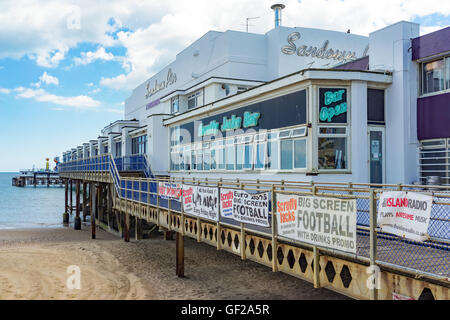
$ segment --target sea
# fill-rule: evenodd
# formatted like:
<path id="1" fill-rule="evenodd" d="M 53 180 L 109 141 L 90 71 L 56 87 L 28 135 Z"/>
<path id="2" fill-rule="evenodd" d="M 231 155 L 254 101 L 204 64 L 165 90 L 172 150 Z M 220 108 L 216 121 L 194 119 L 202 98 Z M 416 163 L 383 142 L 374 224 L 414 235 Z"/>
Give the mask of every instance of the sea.
<path id="1" fill-rule="evenodd" d="M 19 175 L 19 173 L 4 173 L 0 172 L 0 229 L 46 228 L 56 228 L 63 227 L 64 197 L 64 187 L 54 186 L 47 187 L 41 186 L 14 187 L 11 182 L 13 177 Z"/>

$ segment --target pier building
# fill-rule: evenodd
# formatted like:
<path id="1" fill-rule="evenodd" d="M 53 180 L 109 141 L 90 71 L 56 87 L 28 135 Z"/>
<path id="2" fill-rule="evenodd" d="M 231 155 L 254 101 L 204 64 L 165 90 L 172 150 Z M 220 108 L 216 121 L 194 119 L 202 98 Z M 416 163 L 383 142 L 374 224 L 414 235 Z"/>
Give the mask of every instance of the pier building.
<path id="1" fill-rule="evenodd" d="M 421 37 L 418 24 L 402 21 L 363 36 L 347 32 L 282 26 L 278 14 L 275 28 L 262 35 L 233 31 L 210 31 L 178 54 L 173 62 L 135 88 L 125 103 L 124 118 L 104 127 L 97 138 L 64 152 L 60 173 L 66 184 L 66 222 L 69 218 L 68 189 L 74 182 L 77 190 L 75 228 L 81 228 L 80 211 L 91 216 L 92 238 L 98 225 L 129 240 L 133 232 L 136 239 L 142 238 L 143 223 L 158 227 L 170 238 L 170 232 L 177 232 L 177 275 L 184 275 L 183 240 L 186 236 L 268 266 L 275 272 L 284 272 L 353 297 L 366 299 L 425 298 L 448 299 L 450 220 L 448 146 L 448 109 L 449 71 L 449 27 Z M 432 207 L 425 239 L 417 240 L 384 232 L 377 223 L 380 200 L 384 192 L 405 191 L 431 197 Z M 355 200 L 342 206 L 356 210 L 339 227 L 350 239 L 338 239 L 306 232 L 286 235 L 280 225 L 294 221 L 297 214 L 285 207 L 309 202 L 300 197 Z M 258 212 L 244 221 L 225 216 L 223 206 L 231 197 L 227 190 L 240 199 L 259 194 L 249 202 L 258 209 L 244 212 Z M 267 206 L 267 212 L 259 212 L 260 206 Z M 366 273 L 368 265 L 374 273 Z"/>

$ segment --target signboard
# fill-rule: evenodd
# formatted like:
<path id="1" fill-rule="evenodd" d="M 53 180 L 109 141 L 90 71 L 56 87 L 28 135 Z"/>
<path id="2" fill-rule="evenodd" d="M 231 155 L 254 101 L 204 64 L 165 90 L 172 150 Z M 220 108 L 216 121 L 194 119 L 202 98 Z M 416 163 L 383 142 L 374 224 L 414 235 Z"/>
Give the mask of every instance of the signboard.
<path id="1" fill-rule="evenodd" d="M 204 126 L 202 122 L 198 127 L 198 136 L 201 137 L 207 135 L 216 135 L 219 131 L 225 132 L 227 131 L 241 129 L 243 123 L 243 128 L 246 128 L 258 126 L 258 120 L 260 117 L 260 112 L 255 112 L 253 113 L 246 111 L 243 116 L 243 121 L 242 117 L 238 117 L 234 114 L 228 119 L 227 117 L 223 117 L 222 124 L 219 128 L 219 122 L 213 120 L 208 124 Z"/>
<path id="2" fill-rule="evenodd" d="M 339 250 L 356 254 L 356 222 L 357 208 L 356 199 L 343 199 L 313 196 L 302 196 L 281 194 L 277 194 L 277 201 L 276 205 L 278 234 L 281 236 L 319 246 Z"/>
<path id="3" fill-rule="evenodd" d="M 392 191 L 390 192 L 383 192 L 380 196 L 377 221 L 380 226 L 382 231 L 394 234 L 403 237 L 418 241 L 424 241 L 430 238 L 427 233 L 429 224 L 433 198 L 430 196 L 417 193 L 400 191 Z"/>
<path id="4" fill-rule="evenodd" d="M 185 213 L 204 218 L 216 221 L 220 220 L 219 219 L 219 202 L 218 187 L 210 187 L 187 185 L 183 185 L 182 198 L 183 196 L 183 207 Z"/>
<path id="5" fill-rule="evenodd" d="M 319 88 L 319 123 L 347 123 L 347 89 L 343 88 Z"/>
<path id="6" fill-rule="evenodd" d="M 181 184 L 172 183 L 164 182 L 160 182 L 158 183 L 159 193 L 160 197 L 164 199 L 170 199 L 178 201 L 180 201 L 181 196 L 182 188 Z"/>
<path id="7" fill-rule="evenodd" d="M 238 222 L 256 225 L 266 227 L 270 226 L 268 217 L 269 215 L 269 193 L 265 192 L 254 194 L 249 193 L 243 190 L 225 189 L 221 189 L 220 197 L 221 203 L 221 213 L 222 217 L 232 218 Z"/>

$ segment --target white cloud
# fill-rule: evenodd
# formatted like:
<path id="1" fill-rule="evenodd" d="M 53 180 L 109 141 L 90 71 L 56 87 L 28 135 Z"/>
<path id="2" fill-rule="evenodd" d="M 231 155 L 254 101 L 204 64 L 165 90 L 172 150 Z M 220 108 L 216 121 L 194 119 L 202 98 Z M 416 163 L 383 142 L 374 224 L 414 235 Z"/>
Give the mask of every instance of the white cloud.
<path id="1" fill-rule="evenodd" d="M 114 59 L 114 55 L 110 52 L 106 52 L 104 47 L 100 47 L 94 52 L 90 51 L 81 53 L 81 57 L 75 57 L 74 60 L 76 65 L 84 65 L 89 64 L 97 60 L 99 60 L 110 61 Z"/>
<path id="2" fill-rule="evenodd" d="M 43 83 L 47 85 L 48 85 L 52 84 L 57 86 L 59 85 L 59 81 L 58 78 L 55 77 L 48 74 L 46 73 L 48 72 L 44 72 L 39 78 L 39 81 L 35 83 L 31 83 L 31 87 L 32 86 L 36 88 L 40 88 L 42 84 Z"/>
<path id="3" fill-rule="evenodd" d="M 93 87 L 95 85 L 92 83 L 87 83 L 86 85 L 89 87 Z"/>
<path id="4" fill-rule="evenodd" d="M 226 31 L 227 29 L 245 31 L 245 18 L 258 16 L 261 18 L 251 21 L 250 32 L 264 33 L 273 28 L 273 13 L 270 7 L 274 0 L 239 0 L 219 1 L 197 0 L 188 1 L 170 0 L 136 0 L 120 1 L 100 0 L 96 1 L 84 0 L 76 1 L 80 15 L 75 28 L 70 27 L 73 18 L 73 0 L 24 1 L 2 0 L 0 4 L 0 59 L 8 57 L 17 59 L 26 56 L 34 60 L 38 65 L 46 67 L 56 67 L 69 55 L 69 50 L 76 47 L 81 43 L 89 43 L 98 45 L 98 50 L 85 52 L 76 58 L 79 64 L 89 63 L 98 59 L 121 62 L 124 72 L 116 76 L 103 77 L 101 81 L 102 85 L 120 89 L 132 89 L 175 59 L 175 55 L 195 40 L 210 30 Z M 283 25 L 338 30 L 345 32 L 348 28 L 353 33 L 364 35 L 401 20 L 410 20 L 435 13 L 445 16 L 450 15 L 450 1 L 434 0 L 379 0 L 375 2 L 363 0 L 284 0 Z M 123 46 L 126 50 L 125 57 L 121 60 L 104 50 L 114 46 Z M 422 31 L 434 30 L 440 26 L 427 25 Z M 118 28 L 127 27 L 132 32 L 124 31 L 114 34 Z M 114 23 L 109 22 L 114 18 Z"/>
<path id="5" fill-rule="evenodd" d="M 0 93 L 3 94 L 8 94 L 12 91 L 10 89 L 4 88 L 0 88 Z"/>
<path id="6" fill-rule="evenodd" d="M 124 112 L 124 110 L 121 110 L 109 108 L 105 110 L 107 111 L 107 112 L 119 114 L 123 114 Z"/>
<path id="7" fill-rule="evenodd" d="M 100 88 L 96 88 L 94 89 L 90 91 L 89 90 L 89 94 L 96 94 L 102 91 L 101 90 Z"/>
<path id="8" fill-rule="evenodd" d="M 44 102 L 53 103 L 58 105 L 67 106 L 84 109 L 87 108 L 93 108 L 98 107 L 101 103 L 88 96 L 82 95 L 70 97 L 60 96 L 55 95 L 47 92 L 43 89 L 34 89 L 19 87 L 14 89 L 17 93 L 16 97 L 18 98 L 33 99 L 39 102 Z"/>

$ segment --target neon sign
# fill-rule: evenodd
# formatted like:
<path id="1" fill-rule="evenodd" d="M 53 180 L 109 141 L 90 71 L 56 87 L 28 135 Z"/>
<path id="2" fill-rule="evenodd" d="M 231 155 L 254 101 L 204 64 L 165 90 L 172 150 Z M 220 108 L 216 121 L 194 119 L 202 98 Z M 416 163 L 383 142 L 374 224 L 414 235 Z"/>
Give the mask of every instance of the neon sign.
<path id="1" fill-rule="evenodd" d="M 346 99 L 346 89 L 320 89 L 320 105 L 325 105 L 320 108 L 319 116 L 320 122 L 330 122 L 341 123 L 346 122 L 346 116 L 339 119 L 336 119 L 337 116 L 346 114 L 348 108 Z"/>
<path id="2" fill-rule="evenodd" d="M 258 121 L 260 117 L 260 113 L 256 112 L 252 113 L 247 111 L 244 114 L 243 118 L 232 114 L 230 118 L 225 116 L 221 125 L 215 120 L 213 120 L 207 125 L 200 124 L 197 130 L 198 136 L 202 137 L 206 135 L 215 135 L 219 133 L 219 131 L 227 131 L 239 129 L 243 126 L 245 128 L 251 127 L 258 126 Z"/>

